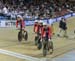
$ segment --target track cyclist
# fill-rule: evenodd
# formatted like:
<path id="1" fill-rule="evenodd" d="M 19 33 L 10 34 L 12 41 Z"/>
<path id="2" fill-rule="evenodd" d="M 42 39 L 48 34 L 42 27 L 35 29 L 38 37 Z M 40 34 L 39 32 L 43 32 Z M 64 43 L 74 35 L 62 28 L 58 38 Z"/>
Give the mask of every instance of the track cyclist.
<path id="1" fill-rule="evenodd" d="M 28 33 L 25 29 L 25 23 L 21 15 L 18 15 L 17 17 L 16 24 L 16 28 L 21 31 L 18 33 L 18 39 L 20 43 L 22 40 L 22 38 L 24 38 L 26 42 L 28 39 Z"/>
<path id="2" fill-rule="evenodd" d="M 16 24 L 16 28 L 18 29 L 22 28 L 25 32 L 25 23 L 21 15 L 18 15 L 17 17 Z"/>
<path id="3" fill-rule="evenodd" d="M 41 42 L 44 42 L 43 39 L 44 41 L 44 37 L 45 39 L 45 43 L 46 41 L 48 46 L 48 52 L 51 48 L 52 50 L 50 53 L 52 54 L 53 52 L 53 44 L 51 44 L 52 40 L 51 41 L 52 37 L 53 33 L 52 35 L 52 30 L 51 26 L 47 25 L 49 24 L 43 23 L 43 25 L 41 37 Z M 44 46 L 44 43 L 43 44 Z"/>

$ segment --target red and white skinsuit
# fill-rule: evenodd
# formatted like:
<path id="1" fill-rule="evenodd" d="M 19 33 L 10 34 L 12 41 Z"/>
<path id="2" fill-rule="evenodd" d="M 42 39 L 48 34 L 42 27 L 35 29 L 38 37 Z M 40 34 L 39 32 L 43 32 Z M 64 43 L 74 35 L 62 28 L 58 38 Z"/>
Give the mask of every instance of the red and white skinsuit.
<path id="1" fill-rule="evenodd" d="M 35 22 L 33 31 L 36 33 L 38 32 L 38 23 L 36 23 Z"/>
<path id="2" fill-rule="evenodd" d="M 43 25 L 34 24 L 34 32 L 37 33 L 41 34 L 42 32 Z"/>
<path id="3" fill-rule="evenodd" d="M 16 28 L 20 28 L 24 29 L 25 27 L 25 22 L 22 20 L 18 21 L 17 19 L 16 24 Z"/>
<path id="4" fill-rule="evenodd" d="M 42 31 L 41 37 L 43 38 L 46 37 L 46 38 L 51 39 L 52 35 L 52 31 L 51 27 L 47 26 L 49 27 L 45 28 L 43 26 Z"/>

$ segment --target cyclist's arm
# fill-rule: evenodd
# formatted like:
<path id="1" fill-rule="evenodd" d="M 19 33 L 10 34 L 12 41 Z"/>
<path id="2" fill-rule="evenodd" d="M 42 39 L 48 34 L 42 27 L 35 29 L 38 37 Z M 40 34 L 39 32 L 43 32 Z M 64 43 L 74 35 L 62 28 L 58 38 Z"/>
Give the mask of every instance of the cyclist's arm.
<path id="1" fill-rule="evenodd" d="M 44 31 L 43 27 L 42 29 L 41 34 L 41 42 L 42 42 Z"/>
<path id="2" fill-rule="evenodd" d="M 44 29 L 42 28 L 41 34 L 41 38 L 43 38 L 44 33 Z"/>
<path id="3" fill-rule="evenodd" d="M 25 23 L 26 22 L 22 21 L 22 27 L 25 28 Z"/>
<path id="4" fill-rule="evenodd" d="M 35 32 L 35 23 L 34 25 L 33 32 Z"/>
<path id="5" fill-rule="evenodd" d="M 16 28 L 18 28 L 18 21 L 16 21 Z"/>
<path id="6" fill-rule="evenodd" d="M 48 37 L 51 38 L 52 36 L 52 30 L 50 26 L 49 28 L 48 35 L 49 33 Z"/>

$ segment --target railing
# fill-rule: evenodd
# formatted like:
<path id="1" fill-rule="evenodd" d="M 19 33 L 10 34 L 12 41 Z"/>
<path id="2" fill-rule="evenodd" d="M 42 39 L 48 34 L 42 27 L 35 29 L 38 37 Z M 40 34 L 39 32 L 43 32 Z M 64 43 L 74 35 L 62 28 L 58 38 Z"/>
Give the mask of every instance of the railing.
<path id="1" fill-rule="evenodd" d="M 73 13 L 69 13 L 59 17 L 48 19 L 42 19 L 43 22 L 47 22 L 46 23 L 51 25 L 52 24 L 61 20 L 62 16 L 63 17 L 66 19 L 70 17 L 71 17 L 75 16 L 75 15 L 74 11 Z M 15 26 L 15 22 L 17 22 L 15 20 L 11 21 L 12 20 L 0 20 L 0 27 L 10 27 Z M 32 26 L 34 24 L 34 20 L 30 21 L 32 20 L 25 20 L 26 27 L 27 26 Z"/>

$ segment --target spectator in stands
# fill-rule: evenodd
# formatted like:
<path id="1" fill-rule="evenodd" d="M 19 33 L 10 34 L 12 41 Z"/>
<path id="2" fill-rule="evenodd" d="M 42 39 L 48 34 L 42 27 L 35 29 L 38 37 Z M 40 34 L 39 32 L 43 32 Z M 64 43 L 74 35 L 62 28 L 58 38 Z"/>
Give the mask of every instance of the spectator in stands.
<path id="1" fill-rule="evenodd" d="M 70 7 L 69 4 L 66 2 L 63 3 L 57 0 L 50 0 L 50 1 L 46 1 L 44 2 L 42 1 L 38 3 L 37 4 L 36 3 L 34 4 L 34 2 L 33 1 L 28 1 L 28 0 L 26 0 L 27 2 L 29 2 L 29 3 L 25 3 L 25 1 L 24 0 L 13 0 L 12 3 L 10 1 L 7 1 L 11 3 L 6 3 L 6 4 L 0 1 L 1 3 L 0 3 L 0 7 L 2 6 L 3 8 L 0 8 L 0 12 L 3 9 L 3 14 L 6 14 L 9 13 L 9 10 L 12 16 L 12 13 L 14 11 L 14 16 L 18 14 L 22 15 L 23 17 L 26 17 L 26 18 L 34 18 L 34 17 L 37 18 L 39 14 L 40 15 L 40 14 L 43 14 L 44 15 L 44 17 L 47 17 L 47 14 L 51 14 L 52 16 L 58 15 L 59 16 L 60 14 L 59 14 L 59 11 L 61 13 L 61 11 L 62 11 L 67 8 L 70 9 Z M 7 5 L 8 6 L 8 8 L 5 5 Z M 12 11 L 11 9 L 13 9 Z M 56 12 L 58 13 L 56 14 Z M 10 9 L 9 8 L 10 7 Z M 64 13 L 66 13 L 64 12 Z M 59 2 L 59 3 L 58 2 Z M 11 10 L 11 11 L 10 10 Z M 15 14 L 16 13 L 16 14 Z"/>
<path id="2" fill-rule="evenodd" d="M 5 5 L 3 8 L 3 14 L 8 14 L 8 9 Z"/>

